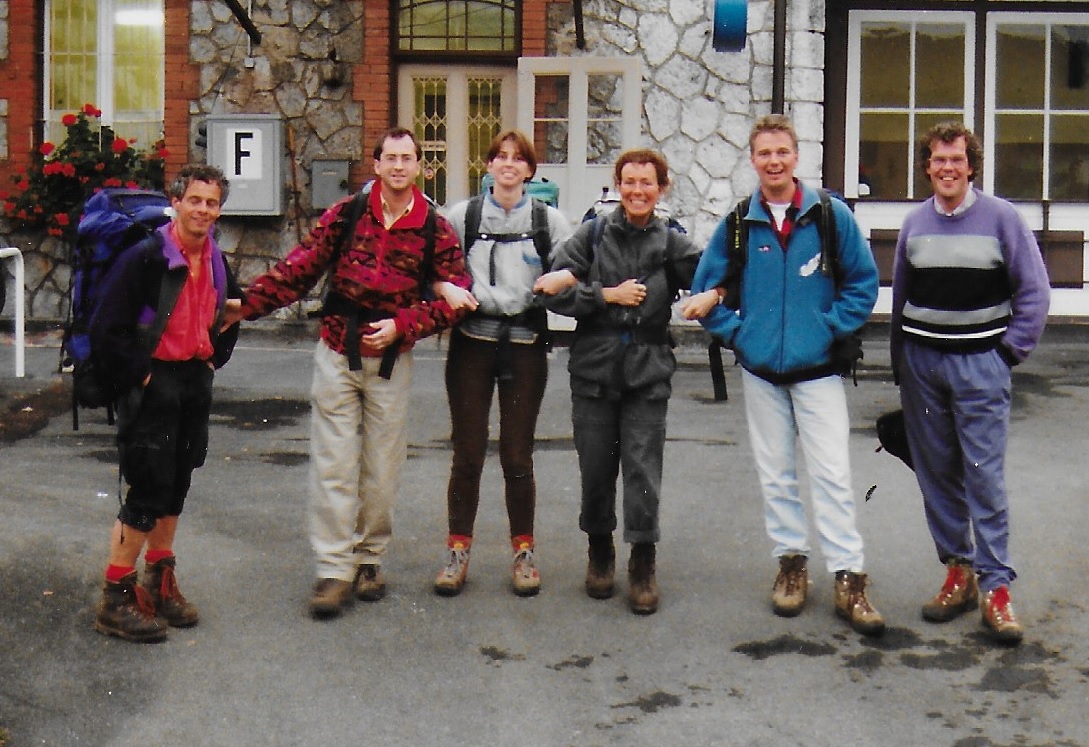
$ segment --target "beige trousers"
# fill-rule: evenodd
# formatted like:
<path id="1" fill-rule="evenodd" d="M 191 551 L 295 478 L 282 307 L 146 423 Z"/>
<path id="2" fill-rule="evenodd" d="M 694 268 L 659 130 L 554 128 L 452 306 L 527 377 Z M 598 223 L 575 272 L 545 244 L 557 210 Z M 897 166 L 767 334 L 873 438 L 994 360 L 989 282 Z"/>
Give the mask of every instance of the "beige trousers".
<path id="1" fill-rule="evenodd" d="M 380 358 L 362 358 L 362 371 L 349 371 L 347 358 L 330 350 L 324 342 L 319 341 L 315 352 L 311 399 L 311 447 L 309 473 L 310 510 L 309 515 L 310 541 L 316 557 L 316 577 L 352 581 L 360 563 L 380 564 L 391 537 L 393 508 L 407 454 L 407 412 L 413 363 L 411 351 L 399 355 L 389 381 L 378 377 Z"/>

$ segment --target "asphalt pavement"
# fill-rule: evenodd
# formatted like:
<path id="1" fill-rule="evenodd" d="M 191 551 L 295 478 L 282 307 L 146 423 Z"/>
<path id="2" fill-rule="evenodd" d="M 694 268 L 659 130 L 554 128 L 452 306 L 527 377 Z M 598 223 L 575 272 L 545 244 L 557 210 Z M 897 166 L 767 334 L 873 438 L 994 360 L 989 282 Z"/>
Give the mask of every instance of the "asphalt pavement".
<path id="1" fill-rule="evenodd" d="M 312 325 L 262 325 L 246 327 L 231 363 L 217 376 L 208 463 L 197 472 L 178 536 L 178 578 L 187 596 L 201 607 L 201 623 L 153 646 L 130 643 L 96 634 L 92 623 L 119 489 L 112 432 L 101 412 L 84 412 L 75 432 L 65 402 L 54 330 L 29 331 L 25 378 L 15 379 L 11 334 L 0 334 L 0 703 L 0 724 L 11 747 L 27 745 L 165 746 L 422 745 L 628 746 L 632 745 L 1089 747 L 1088 551 L 1084 536 L 1089 496 L 1085 430 L 1089 412 L 1089 327 L 1052 328 L 1031 361 L 1017 368 L 1007 477 L 1011 498 L 1013 552 L 1020 575 L 1012 594 L 1028 633 L 1020 648 L 997 647 L 983 633 L 977 612 L 940 626 L 921 621 L 919 609 L 945 578 L 926 529 L 913 473 L 877 448 L 874 419 L 897 404 L 882 327 L 868 328 L 858 386 L 848 385 L 852 424 L 851 451 L 873 601 L 886 617 L 890 630 L 878 640 L 856 635 L 832 612 L 832 581 L 817 550 L 810 561 L 811 600 L 800 618 L 774 617 L 768 600 L 775 572 L 748 443 L 738 368 L 727 368 L 729 401 L 715 403 L 699 335 L 685 335 L 669 413 L 658 568 L 662 607 L 651 617 L 634 616 L 625 605 L 627 546 L 618 553 L 618 596 L 602 602 L 584 595 L 585 539 L 577 528 L 578 470 L 572 442 L 566 349 L 554 350 L 535 461 L 539 492 L 536 538 L 544 588 L 536 598 L 517 598 L 510 592 L 510 555 L 497 454 L 487 460 L 468 586 L 458 598 L 437 598 L 430 585 L 443 560 L 449 421 L 443 382 L 444 340 L 427 340 L 416 348 L 409 453 L 385 569 L 392 585 L 385 601 L 356 604 L 337 620 L 314 622 L 305 611 L 314 569 L 305 531 L 309 380 L 315 335 Z"/>

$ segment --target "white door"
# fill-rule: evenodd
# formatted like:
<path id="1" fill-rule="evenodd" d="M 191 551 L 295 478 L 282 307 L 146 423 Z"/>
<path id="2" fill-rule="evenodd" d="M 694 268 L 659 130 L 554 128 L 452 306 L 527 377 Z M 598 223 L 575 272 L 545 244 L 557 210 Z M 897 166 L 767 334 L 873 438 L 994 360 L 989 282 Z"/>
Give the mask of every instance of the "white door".
<path id="1" fill-rule="evenodd" d="M 422 190 L 442 205 L 451 205 L 479 192 L 480 178 L 486 173 L 485 155 L 492 140 L 500 131 L 514 127 L 516 74 L 513 69 L 477 66 L 406 65 L 398 69 L 398 122 L 416 133 L 424 150 Z"/>
<path id="2" fill-rule="evenodd" d="M 518 61 L 518 128 L 532 137 L 539 161 L 537 175 L 556 182 L 559 187 L 560 208 L 569 219 L 576 222 L 602 194 L 602 190 L 611 188 L 613 164 L 621 151 L 638 146 L 642 119 L 642 68 L 638 58 L 556 57 L 526 57 Z"/>

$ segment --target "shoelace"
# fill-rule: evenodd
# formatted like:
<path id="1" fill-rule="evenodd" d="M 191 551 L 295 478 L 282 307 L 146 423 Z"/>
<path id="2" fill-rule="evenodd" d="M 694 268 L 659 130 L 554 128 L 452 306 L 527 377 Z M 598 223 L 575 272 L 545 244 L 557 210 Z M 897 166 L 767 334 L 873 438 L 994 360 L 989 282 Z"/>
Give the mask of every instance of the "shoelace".
<path id="1" fill-rule="evenodd" d="M 941 590 L 942 595 L 951 595 L 960 587 L 965 585 L 965 572 L 963 568 L 959 567 L 951 567 Z"/>
<path id="2" fill-rule="evenodd" d="M 134 586 L 134 592 L 135 600 L 138 610 L 144 617 L 151 618 L 155 617 L 156 613 L 153 601 L 149 593 L 141 586 Z"/>
<path id="3" fill-rule="evenodd" d="M 180 590 L 173 568 L 166 566 L 162 571 L 159 594 L 162 601 L 175 599 L 182 603 L 186 601 Z"/>
<path id="4" fill-rule="evenodd" d="M 448 577 L 455 577 L 461 574 L 461 569 L 468 563 L 469 551 L 467 549 L 450 548 L 448 562 L 442 573 Z"/>

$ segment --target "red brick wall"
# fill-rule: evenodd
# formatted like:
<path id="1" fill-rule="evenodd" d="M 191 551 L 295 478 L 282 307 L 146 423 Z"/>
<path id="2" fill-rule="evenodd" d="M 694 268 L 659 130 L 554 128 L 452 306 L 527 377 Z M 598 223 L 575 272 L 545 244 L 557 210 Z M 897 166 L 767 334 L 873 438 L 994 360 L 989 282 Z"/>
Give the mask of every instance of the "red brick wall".
<path id="1" fill-rule="evenodd" d="M 41 75 L 38 52 L 39 40 L 37 31 L 27 34 L 27 30 L 41 28 L 41 14 L 36 0 L 10 0 L 8 8 L 8 59 L 0 63 L 0 90 L 8 102 L 8 160 L 0 160 L 0 191 L 10 186 L 9 176 L 18 168 L 25 168 L 30 162 L 30 155 L 40 135 L 36 134 L 40 120 L 41 106 Z"/>
<path id="2" fill-rule="evenodd" d="M 190 149 L 193 145 L 189 127 L 189 102 L 199 96 L 199 67 L 191 63 L 189 53 L 190 5 L 189 0 L 165 0 L 165 97 L 164 120 L 165 145 L 169 155 L 166 161 L 166 177 L 168 182 L 180 168 L 191 160 Z"/>

